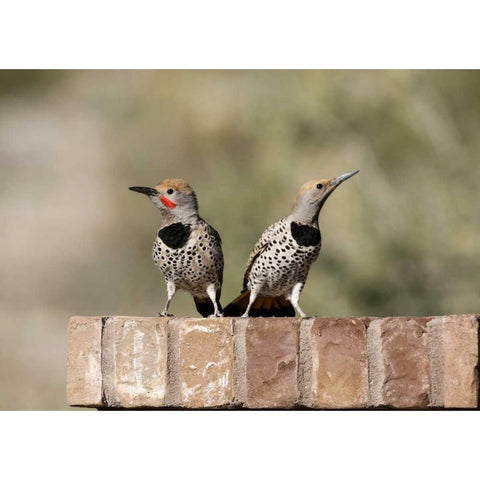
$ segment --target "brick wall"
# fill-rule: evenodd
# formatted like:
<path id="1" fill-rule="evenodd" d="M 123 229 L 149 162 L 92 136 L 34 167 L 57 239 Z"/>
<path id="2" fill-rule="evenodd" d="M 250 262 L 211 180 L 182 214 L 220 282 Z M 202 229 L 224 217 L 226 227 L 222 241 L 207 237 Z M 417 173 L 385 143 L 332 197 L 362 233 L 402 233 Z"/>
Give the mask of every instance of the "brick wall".
<path id="1" fill-rule="evenodd" d="M 478 315 L 451 315 L 439 317 L 400 317 L 382 318 L 364 317 L 299 319 L 295 318 L 211 319 L 183 318 L 97 317 L 71 317 L 68 328 L 67 401 L 72 406 L 124 408 L 153 408 L 172 407 L 195 408 L 283 408 L 346 409 L 380 408 L 478 408 Z"/>

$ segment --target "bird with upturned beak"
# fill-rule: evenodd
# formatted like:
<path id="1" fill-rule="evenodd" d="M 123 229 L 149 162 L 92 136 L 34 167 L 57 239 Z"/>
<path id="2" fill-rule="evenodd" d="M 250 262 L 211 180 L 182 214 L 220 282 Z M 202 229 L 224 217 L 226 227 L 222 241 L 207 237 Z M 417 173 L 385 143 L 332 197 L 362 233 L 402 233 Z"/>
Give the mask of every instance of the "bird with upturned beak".
<path id="1" fill-rule="evenodd" d="M 301 187 L 294 205 L 289 215 L 268 227 L 254 246 L 248 260 L 243 280 L 242 294 L 225 307 L 224 315 L 231 316 L 254 317 L 258 316 L 269 317 L 284 317 L 295 316 L 295 310 L 302 317 L 307 317 L 299 305 L 300 294 L 305 284 L 310 267 L 318 256 L 321 248 L 321 237 L 318 220 L 320 211 L 328 198 L 341 183 L 358 173 L 358 169 L 329 180 L 310 180 Z"/>
<path id="2" fill-rule="evenodd" d="M 166 179 L 154 187 L 130 187 L 130 190 L 146 195 L 162 213 L 162 223 L 156 235 L 152 254 L 155 265 L 159 268 L 165 279 L 167 287 L 167 300 L 164 308 L 159 316 L 170 316 L 169 307 L 176 290 L 181 289 L 185 290 L 193 296 L 197 310 L 203 317 L 212 316 L 218 317 L 223 315 L 220 303 L 224 263 L 220 236 L 216 230 L 199 216 L 197 198 L 192 188 L 183 179 Z"/>

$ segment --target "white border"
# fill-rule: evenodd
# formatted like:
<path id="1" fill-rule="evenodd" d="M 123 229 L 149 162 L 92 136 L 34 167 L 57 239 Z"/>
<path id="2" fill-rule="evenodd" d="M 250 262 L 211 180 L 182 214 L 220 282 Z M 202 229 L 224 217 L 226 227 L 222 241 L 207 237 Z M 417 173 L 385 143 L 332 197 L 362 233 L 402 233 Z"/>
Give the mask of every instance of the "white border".
<path id="1" fill-rule="evenodd" d="M 140 0 L 135 2 L 106 0 L 71 2 L 46 0 L 42 2 L 19 0 L 3 2 L 0 41 L 2 46 L 1 67 L 7 68 L 306 68 L 466 68 L 478 66 L 478 8 L 473 1 L 458 0 L 453 2 L 423 0 L 395 2 L 364 0 L 307 1 L 299 0 L 292 2 L 263 0 L 238 2 L 178 0 L 174 2 Z"/>
<path id="2" fill-rule="evenodd" d="M 410 412 L 366 411 L 362 412 L 262 411 L 208 411 L 202 412 L 159 411 L 153 412 L 0 412 L 1 430 L 2 478 L 39 478 L 81 480 L 101 478 L 128 479 L 158 478 L 193 479 L 335 479 L 339 478 L 403 480 L 417 478 L 468 478 L 475 475 L 478 465 L 476 436 L 479 425 L 479 412 Z"/>

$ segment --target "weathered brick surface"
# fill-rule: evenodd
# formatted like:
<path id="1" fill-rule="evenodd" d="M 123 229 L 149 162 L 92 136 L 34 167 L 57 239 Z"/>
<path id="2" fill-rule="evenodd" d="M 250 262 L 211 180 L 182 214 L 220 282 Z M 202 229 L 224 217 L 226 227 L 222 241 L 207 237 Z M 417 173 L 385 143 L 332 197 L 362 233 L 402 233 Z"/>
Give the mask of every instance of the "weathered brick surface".
<path id="1" fill-rule="evenodd" d="M 248 408 L 289 408 L 299 405 L 315 408 L 353 408 L 376 407 L 399 408 L 478 408 L 478 383 L 479 315 L 452 315 L 443 317 L 395 317 L 379 319 L 364 317 L 304 319 L 294 318 L 207 318 L 71 317 L 68 327 L 67 398 L 69 404 L 75 406 L 126 408 L 158 408 L 168 406 L 195 408 L 243 407 Z"/>
<path id="2" fill-rule="evenodd" d="M 253 318 L 248 321 L 245 331 L 245 404 L 248 408 L 286 408 L 294 406 L 299 399 L 299 392 L 297 386 L 297 381 L 300 319 L 292 318 Z"/>
<path id="3" fill-rule="evenodd" d="M 167 380 L 167 318 L 109 317 L 105 323 L 103 333 L 103 357 L 102 362 L 104 395 L 108 406 L 123 408 L 162 407 L 165 403 Z"/>
<path id="4" fill-rule="evenodd" d="M 303 405 L 315 408 L 361 408 L 366 406 L 368 401 L 368 379 L 367 356 L 366 327 L 370 318 L 323 318 L 303 320 L 301 328 L 300 379 L 301 402 Z"/>
<path id="5" fill-rule="evenodd" d="M 450 408 L 476 408 L 478 403 L 478 374 L 477 370 L 478 360 L 478 318 L 474 315 L 450 315 L 452 316 L 437 317 L 428 323 L 428 330 L 430 365 L 431 388 L 430 392 L 431 406 Z"/>
<path id="6" fill-rule="evenodd" d="M 367 345 L 369 365 L 370 396 L 369 403 L 373 406 L 383 406 L 397 408 L 422 408 L 429 405 L 429 379 L 426 325 L 429 319 L 425 318 L 393 317 L 373 321 L 369 324 L 367 335 Z"/>
<path id="7" fill-rule="evenodd" d="M 233 323 L 234 333 L 234 403 L 238 406 L 243 406 L 246 402 L 246 331 L 249 321 L 247 318 L 235 318 Z"/>
<path id="8" fill-rule="evenodd" d="M 170 383 L 180 390 L 177 395 L 173 394 L 173 402 L 178 401 L 179 405 L 190 408 L 230 406 L 233 402 L 234 393 L 233 382 L 233 369 L 234 365 L 233 352 L 233 327 L 231 318 L 213 318 L 199 319 L 192 318 L 188 319 L 181 319 L 172 327 L 179 330 L 176 339 L 177 345 L 173 347 L 179 349 L 176 364 L 170 372 L 171 375 L 178 376 L 178 381 Z"/>
<path id="9" fill-rule="evenodd" d="M 90 406 L 95 407 L 102 406 L 102 385 L 101 362 L 101 351 L 102 319 L 99 317 L 71 317 L 68 324 L 67 367 L 67 377 L 66 384 L 68 404 L 74 406 Z"/>

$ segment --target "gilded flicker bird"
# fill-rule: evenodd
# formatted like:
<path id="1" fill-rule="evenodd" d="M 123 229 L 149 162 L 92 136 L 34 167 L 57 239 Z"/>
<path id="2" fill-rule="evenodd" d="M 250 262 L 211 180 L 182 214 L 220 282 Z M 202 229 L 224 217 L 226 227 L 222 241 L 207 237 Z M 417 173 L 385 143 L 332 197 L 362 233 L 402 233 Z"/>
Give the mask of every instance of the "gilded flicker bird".
<path id="1" fill-rule="evenodd" d="M 199 216 L 197 199 L 194 191 L 186 182 L 180 179 L 165 179 L 153 188 L 147 187 L 130 187 L 130 190 L 147 195 L 157 208 L 161 209 L 163 221 L 156 235 L 152 254 L 155 265 L 160 269 L 165 279 L 167 287 L 167 300 L 164 308 L 159 316 L 170 316 L 168 311 L 172 299 L 177 289 L 187 290 L 193 296 L 197 310 L 203 316 L 222 316 L 222 309 L 220 302 L 224 263 L 220 236 L 217 231 Z"/>
<path id="2" fill-rule="evenodd" d="M 329 180 L 311 180 L 302 186 L 290 214 L 267 228 L 255 245 L 249 257 L 243 280 L 242 294 L 226 307 L 223 314 L 230 316 L 254 317 L 259 316 L 295 316 L 295 309 L 301 317 L 307 317 L 299 305 L 299 296 L 305 284 L 310 267 L 318 256 L 321 248 L 321 237 L 318 220 L 320 211 L 326 200 L 340 184 L 357 173 L 358 169 Z"/>

